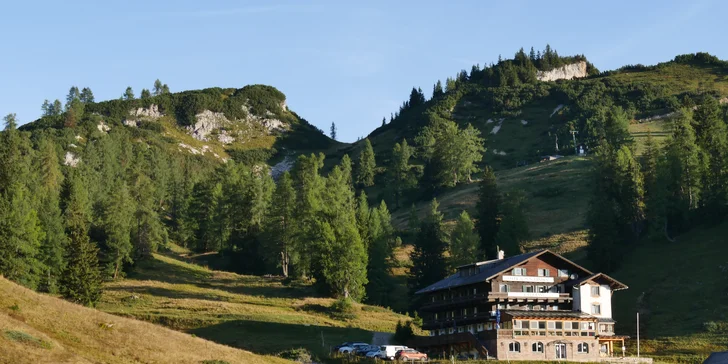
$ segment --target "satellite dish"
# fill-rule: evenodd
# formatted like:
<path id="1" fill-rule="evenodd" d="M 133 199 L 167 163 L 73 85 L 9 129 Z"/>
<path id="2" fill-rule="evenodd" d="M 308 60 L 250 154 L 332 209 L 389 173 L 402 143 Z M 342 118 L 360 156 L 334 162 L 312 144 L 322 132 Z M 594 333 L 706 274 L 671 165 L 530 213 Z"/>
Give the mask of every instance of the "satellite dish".
<path id="1" fill-rule="evenodd" d="M 570 277 L 573 281 L 574 280 L 578 278 L 578 275 L 575 273 L 574 273 L 570 275 Z"/>

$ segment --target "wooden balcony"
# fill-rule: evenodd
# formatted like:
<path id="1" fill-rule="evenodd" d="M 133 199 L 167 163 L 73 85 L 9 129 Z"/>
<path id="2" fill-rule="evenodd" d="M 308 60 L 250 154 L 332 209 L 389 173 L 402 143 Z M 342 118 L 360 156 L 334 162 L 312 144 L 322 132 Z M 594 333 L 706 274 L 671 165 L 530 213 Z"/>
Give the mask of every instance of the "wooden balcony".
<path id="1" fill-rule="evenodd" d="M 569 293 L 538 292 L 491 292 L 488 296 L 488 302 L 498 302 L 500 301 L 505 302 L 569 302 L 573 300 Z"/>
<path id="2" fill-rule="evenodd" d="M 424 311 L 450 306 L 457 306 L 461 304 L 470 303 L 474 301 L 479 301 L 488 299 L 490 293 L 486 292 L 484 293 L 478 293 L 480 294 L 461 296 L 442 300 L 429 301 L 423 304 L 421 308 Z"/>

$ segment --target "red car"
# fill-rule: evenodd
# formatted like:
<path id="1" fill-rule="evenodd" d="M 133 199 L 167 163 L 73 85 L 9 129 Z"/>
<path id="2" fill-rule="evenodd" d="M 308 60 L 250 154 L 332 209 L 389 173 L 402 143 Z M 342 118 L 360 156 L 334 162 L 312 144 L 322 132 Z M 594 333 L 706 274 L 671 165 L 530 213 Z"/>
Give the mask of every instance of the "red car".
<path id="1" fill-rule="evenodd" d="M 413 349 L 404 349 L 406 350 L 401 350 L 396 353 L 395 358 L 396 360 L 409 361 L 423 361 L 423 362 L 428 360 L 427 354 L 419 352 Z"/>

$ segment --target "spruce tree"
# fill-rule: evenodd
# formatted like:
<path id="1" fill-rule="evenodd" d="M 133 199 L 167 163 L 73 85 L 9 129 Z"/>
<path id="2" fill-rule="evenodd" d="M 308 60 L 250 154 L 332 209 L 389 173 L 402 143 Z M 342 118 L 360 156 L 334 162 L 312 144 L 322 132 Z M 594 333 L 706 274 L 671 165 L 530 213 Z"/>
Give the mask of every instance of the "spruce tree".
<path id="1" fill-rule="evenodd" d="M 97 246 L 91 242 L 88 234 L 90 221 L 90 204 L 86 190 L 80 177 L 70 177 L 66 182 L 69 193 L 65 211 L 66 231 L 69 241 L 69 247 L 67 255 L 67 265 L 61 278 L 61 292 L 64 298 L 76 303 L 91 306 L 95 305 L 101 297 L 101 285 L 102 281 L 99 267 Z"/>
<path id="2" fill-rule="evenodd" d="M 390 294 L 394 287 L 391 271 L 391 265 L 393 253 L 394 242 L 393 229 L 391 225 L 391 216 L 384 201 L 382 201 L 379 207 L 371 209 L 369 230 L 372 232 L 372 240 L 369 246 L 369 259 L 367 275 L 368 283 L 366 287 L 367 297 L 367 301 L 372 304 L 383 306 L 389 306 L 391 303 Z"/>
<path id="3" fill-rule="evenodd" d="M 406 139 L 403 139 L 402 143 L 396 143 L 393 149 L 389 167 L 388 168 L 388 176 L 391 183 L 391 188 L 389 189 L 396 206 L 400 206 L 402 200 L 406 191 L 414 185 L 410 171 L 409 161 L 414 151 L 408 146 Z"/>
<path id="4" fill-rule="evenodd" d="M 85 87 L 81 90 L 80 97 L 81 102 L 88 104 L 88 103 L 92 103 L 95 101 L 93 93 L 90 88 L 86 87 Z"/>
<path id="5" fill-rule="evenodd" d="M 475 226 L 469 215 L 466 211 L 462 211 L 451 234 L 450 245 L 450 262 L 451 270 L 459 266 L 471 263 L 478 260 L 479 238 L 475 230 Z"/>
<path id="6" fill-rule="evenodd" d="M 414 241 L 414 249 L 411 255 L 412 265 L 408 279 L 408 283 L 411 294 L 442 279 L 448 274 L 448 265 L 445 256 L 448 246 L 448 240 L 443 225 L 443 217 L 439 210 L 439 204 L 435 198 L 431 203 L 427 216 L 421 221 L 419 230 Z"/>
<path id="7" fill-rule="evenodd" d="M 693 115 L 693 123 L 696 133 L 696 142 L 701 149 L 700 155 L 701 163 L 704 167 L 702 179 L 703 191 L 701 198 L 701 205 L 707 218 L 713 221 L 719 221 L 725 212 L 728 201 L 728 136 L 725 123 L 722 119 L 720 104 L 712 97 L 706 97 L 703 103 L 697 107 Z"/>
<path id="8" fill-rule="evenodd" d="M 367 187 L 373 186 L 374 182 L 376 163 L 375 156 L 372 145 L 368 138 L 364 140 L 364 147 L 359 157 L 359 163 L 357 171 L 357 182 L 361 185 Z"/>
<path id="9" fill-rule="evenodd" d="M 480 238 L 480 254 L 482 259 L 497 256 L 496 246 L 497 246 L 496 238 L 498 231 L 500 220 L 500 198 L 495 175 L 491 167 L 486 165 L 482 179 L 479 183 L 478 196 L 478 200 L 476 204 L 477 218 L 478 218 L 477 227 Z"/>
<path id="10" fill-rule="evenodd" d="M 124 93 L 124 100 L 132 100 L 136 97 L 134 97 L 134 93 L 131 87 L 127 87 Z"/>
<path id="11" fill-rule="evenodd" d="M 356 213 L 357 225 L 359 232 L 361 238 L 364 245 L 368 247 L 371 242 L 370 229 L 369 231 L 370 225 L 371 212 L 369 207 L 366 193 L 362 190 L 359 194 L 357 201 L 357 208 Z"/>
<path id="12" fill-rule="evenodd" d="M 152 97 L 151 93 L 148 89 L 144 88 L 141 92 L 140 97 L 142 100 L 147 99 L 151 97 Z"/>
<path id="13" fill-rule="evenodd" d="M 294 213 L 295 229 L 294 248 L 300 255 L 297 271 L 300 275 L 311 275 L 314 255 L 313 248 L 310 242 L 316 239 L 320 229 L 316 224 L 323 207 L 322 196 L 324 192 L 324 178 L 319 175 L 319 171 L 323 166 L 324 154 L 317 155 L 311 154 L 310 156 L 300 155 L 292 171 L 294 189 L 297 191 Z"/>
<path id="14" fill-rule="evenodd" d="M 336 126 L 334 122 L 332 122 L 330 129 L 330 135 L 331 139 L 336 140 L 337 140 L 337 130 Z"/>
<path id="15" fill-rule="evenodd" d="M 665 179 L 666 185 L 666 212 L 667 222 L 669 226 L 666 230 L 671 234 L 686 230 L 690 211 L 696 208 L 700 200 L 702 168 L 699 156 L 699 148 L 696 142 L 695 134 L 690 122 L 692 115 L 691 111 L 683 109 L 680 116 L 674 121 L 672 137 L 666 142 L 666 157 L 665 166 L 667 175 Z"/>
<path id="16" fill-rule="evenodd" d="M 498 231 L 495 238 L 499 248 L 504 251 L 506 255 L 516 255 L 522 253 L 521 244 L 530 238 L 530 234 L 523 207 L 525 200 L 525 192 L 518 190 L 507 193 L 503 198 L 502 213 L 502 220 L 498 227 Z"/>

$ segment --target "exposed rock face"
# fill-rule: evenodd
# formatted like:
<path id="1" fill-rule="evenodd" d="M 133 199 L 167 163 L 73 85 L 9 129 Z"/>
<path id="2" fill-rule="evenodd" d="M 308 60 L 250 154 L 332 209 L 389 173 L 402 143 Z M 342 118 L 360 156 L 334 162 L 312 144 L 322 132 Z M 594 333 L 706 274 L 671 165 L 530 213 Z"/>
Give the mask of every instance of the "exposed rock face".
<path id="1" fill-rule="evenodd" d="M 142 119 L 151 120 L 155 120 L 165 115 L 159 110 L 158 105 L 153 104 L 148 108 L 140 108 L 134 109 L 129 111 L 129 118 L 122 121 L 125 126 L 133 127 L 137 127 L 139 123 Z"/>
<path id="2" fill-rule="evenodd" d="M 210 134 L 215 130 L 224 127 L 230 123 L 223 113 L 217 112 L 213 112 L 209 110 L 205 110 L 195 116 L 197 121 L 194 125 L 186 127 L 189 133 L 196 139 L 202 141 L 207 141 Z"/>
<path id="3" fill-rule="evenodd" d="M 292 169 L 295 163 L 294 159 L 288 156 L 286 156 L 283 161 L 280 162 L 271 167 L 270 172 L 272 177 L 277 180 L 283 173 Z"/>
<path id="4" fill-rule="evenodd" d="M 100 122 L 97 126 L 98 130 L 103 133 L 107 133 L 111 128 L 103 122 Z"/>
<path id="5" fill-rule="evenodd" d="M 288 129 L 288 125 L 280 120 L 274 118 L 262 117 L 251 114 L 247 106 L 243 105 L 242 107 L 246 112 L 247 116 L 246 121 L 259 123 L 267 129 L 269 133 L 276 131 L 284 131 Z M 269 111 L 265 115 L 271 117 L 276 115 Z M 286 110 L 285 102 L 280 106 Z"/>
<path id="6" fill-rule="evenodd" d="M 587 65 L 585 61 L 583 61 L 576 63 L 567 65 L 548 71 L 537 71 L 537 79 L 540 81 L 554 81 L 562 79 L 569 79 L 587 77 Z"/>
<path id="7" fill-rule="evenodd" d="M 73 153 L 69 151 L 65 153 L 65 155 L 63 163 L 64 165 L 73 167 L 77 167 L 81 160 Z"/>
<path id="8" fill-rule="evenodd" d="M 558 104 L 560 105 L 556 106 L 552 113 L 551 113 L 549 117 L 553 117 L 557 112 L 561 110 L 564 106 L 563 104 Z"/>

